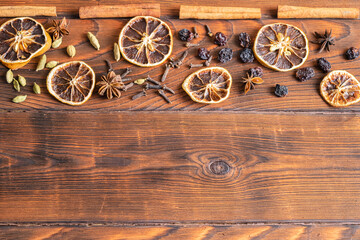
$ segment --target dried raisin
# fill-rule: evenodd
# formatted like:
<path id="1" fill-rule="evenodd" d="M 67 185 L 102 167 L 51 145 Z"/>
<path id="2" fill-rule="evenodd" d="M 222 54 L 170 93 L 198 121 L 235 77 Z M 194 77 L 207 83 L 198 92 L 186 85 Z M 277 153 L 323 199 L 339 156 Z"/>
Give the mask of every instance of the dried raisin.
<path id="1" fill-rule="evenodd" d="M 252 49 L 248 48 L 244 48 L 243 50 L 240 50 L 240 54 L 239 57 L 241 62 L 246 63 L 253 62 L 254 60 L 254 55 Z"/>
<path id="2" fill-rule="evenodd" d="M 318 66 L 324 73 L 330 72 L 331 68 L 331 64 L 324 58 L 320 58 L 317 60 Z"/>
<path id="3" fill-rule="evenodd" d="M 187 29 L 183 29 L 178 32 L 178 33 L 180 40 L 185 41 L 190 41 L 194 38 L 194 34 L 192 32 Z"/>
<path id="4" fill-rule="evenodd" d="M 208 60 L 210 57 L 210 53 L 206 48 L 202 47 L 198 49 L 198 55 L 200 58 L 200 59 L 204 60 Z"/>
<path id="5" fill-rule="evenodd" d="M 249 48 L 251 45 L 251 39 L 248 33 L 244 32 L 240 33 L 239 36 L 240 46 L 244 48 Z"/>
<path id="6" fill-rule="evenodd" d="M 279 97 L 285 97 L 288 93 L 288 89 L 287 87 L 282 85 L 276 84 L 275 90 L 274 94 Z"/>
<path id="7" fill-rule="evenodd" d="M 215 38 L 214 43 L 220 46 L 224 46 L 227 42 L 227 37 L 225 36 L 226 35 L 220 32 L 218 32 L 215 34 Z"/>
<path id="8" fill-rule="evenodd" d="M 296 76 L 301 82 L 306 81 L 315 76 L 315 72 L 312 68 L 308 67 L 304 67 L 306 68 L 302 68 L 298 70 L 297 69 Z"/>
<path id="9" fill-rule="evenodd" d="M 224 48 L 220 50 L 218 54 L 218 60 L 223 63 L 230 61 L 232 58 L 233 53 L 232 49 L 228 48 Z"/>
<path id="10" fill-rule="evenodd" d="M 345 54 L 346 58 L 346 59 L 350 60 L 357 59 L 355 58 L 359 57 L 359 49 L 355 48 L 356 47 L 352 47 L 348 49 Z"/>

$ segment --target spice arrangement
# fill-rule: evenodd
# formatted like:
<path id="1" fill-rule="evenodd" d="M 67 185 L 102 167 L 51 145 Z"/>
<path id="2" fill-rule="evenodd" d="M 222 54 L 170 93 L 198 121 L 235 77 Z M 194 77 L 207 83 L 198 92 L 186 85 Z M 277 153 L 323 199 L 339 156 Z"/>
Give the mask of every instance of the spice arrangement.
<path id="1" fill-rule="evenodd" d="M 210 104 L 222 102 L 229 97 L 233 79 L 226 68 L 209 66 L 215 60 L 219 65 L 234 60 L 234 50 L 228 46 L 229 36 L 219 31 L 212 31 L 209 25 L 204 25 L 208 40 L 220 48 L 216 55 L 203 46 L 203 40 L 194 44 L 193 40 L 200 37 L 196 27 L 177 31 L 178 40 L 184 42 L 184 50 L 180 55 L 171 57 L 174 43 L 174 35 L 167 23 L 158 18 L 160 6 L 142 4 L 132 6 L 136 11 L 153 13 L 152 16 L 137 16 L 129 20 L 120 31 L 118 41 L 113 44 L 113 59 L 117 62 L 123 58 L 127 61 L 140 67 L 158 67 L 162 65 L 163 73 L 158 81 L 149 76 L 133 80 L 124 77 L 132 71 L 127 68 L 123 74 L 117 74 L 112 67 L 110 61 L 106 60 L 108 71 L 96 82 L 94 70 L 83 61 L 74 61 L 61 64 L 54 60 L 48 62 L 45 53 L 50 48 L 60 48 L 64 37 L 70 34 L 68 29 L 69 21 L 64 17 L 60 21 L 52 20 L 52 25 L 45 29 L 40 23 L 29 17 L 14 18 L 1 25 L 0 32 L 3 37 L 0 41 L 0 46 L 5 50 L 0 57 L 0 61 L 9 69 L 6 74 L 6 80 L 18 93 L 26 84 L 26 79 L 20 75 L 15 77 L 13 71 L 24 66 L 34 57 L 40 56 L 36 71 L 50 69 L 46 83 L 49 93 L 61 102 L 71 105 L 81 105 L 89 99 L 95 88 L 100 96 L 106 96 L 107 99 L 120 98 L 123 92 L 134 86 L 142 87 L 141 91 L 130 98 L 135 100 L 148 95 L 150 90 L 171 104 L 170 96 L 176 92 L 164 84 L 169 73 L 181 67 L 189 53 L 189 48 L 196 48 L 197 57 L 205 62 L 199 63 L 189 63 L 189 69 L 201 68 L 184 79 L 182 87 L 194 102 Z M 236 58 L 242 64 L 252 63 L 255 59 L 264 66 L 275 71 L 284 72 L 296 70 L 295 76 L 301 83 L 315 77 L 315 70 L 310 67 L 300 68 L 307 60 L 309 53 L 309 41 L 305 33 L 298 27 L 287 23 L 273 23 L 261 27 L 252 43 L 250 35 L 244 31 L 237 35 L 240 49 Z M 344 71 L 331 71 L 331 63 L 322 57 L 317 59 L 318 68 L 328 74 L 321 83 L 321 96 L 332 106 L 347 106 L 359 101 L 358 82 L 354 76 Z M 180 6 L 180 18 L 188 18 L 223 19 L 226 14 L 228 19 L 245 19 L 262 17 L 260 9 L 250 8 L 226 8 L 200 7 L 195 10 L 187 6 Z M 98 11 L 93 7 L 84 7 L 80 9 L 80 18 L 113 17 L 125 17 L 128 13 L 118 7 L 98 6 L 105 11 Z M 237 80 L 243 84 L 245 96 L 252 89 L 264 82 L 262 68 L 258 66 L 248 70 L 245 76 Z M 314 38 L 310 43 L 319 44 L 319 53 L 331 50 L 336 40 L 331 31 L 326 29 L 323 34 L 314 31 Z M 95 33 L 87 32 L 88 40 L 95 50 L 100 51 L 101 45 Z M 290 92 L 285 85 L 275 84 L 274 96 L 285 97 Z M 343 55 L 348 60 L 353 60 L 359 57 L 359 50 L 351 46 Z M 294 9 L 290 6 L 278 6 L 279 19 L 291 17 L 293 13 L 285 14 L 283 9 Z M 77 51 L 74 45 L 67 45 L 66 54 L 71 58 L 75 57 Z M 19 95 L 13 99 L 13 103 L 20 103 L 26 100 L 27 95 Z M 35 82 L 32 87 L 34 94 L 41 94 L 40 86 Z M 316 9 L 321 15 L 325 9 Z"/>

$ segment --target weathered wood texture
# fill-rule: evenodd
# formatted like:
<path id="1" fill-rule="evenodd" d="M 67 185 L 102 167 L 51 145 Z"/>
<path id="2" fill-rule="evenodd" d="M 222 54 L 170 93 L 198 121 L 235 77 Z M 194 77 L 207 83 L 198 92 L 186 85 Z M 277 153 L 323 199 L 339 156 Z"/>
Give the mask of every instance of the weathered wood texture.
<path id="1" fill-rule="evenodd" d="M 360 117 L 351 115 L 323 115 L 226 114 L 130 113 L 97 115 L 90 113 L 65 114 L 59 113 L 13 113 L 3 113 L 0 122 L 0 222 L 69 221 L 166 222 L 220 222 L 229 223 L 267 221 L 303 221 L 322 220 L 327 221 L 360 220 L 359 195 L 360 168 L 358 143 L 360 138 Z"/>
<path id="2" fill-rule="evenodd" d="M 260 239 L 267 240 L 292 239 L 297 240 L 307 240 L 311 239 L 322 240 L 347 240 L 351 239 L 355 240 L 360 238 L 360 234 L 359 225 L 279 225 L 274 224 L 272 225 L 257 225 L 217 226 L 177 226 L 171 225 L 159 226 L 127 227 L 61 227 L 23 227 L 20 229 L 17 227 L 0 227 L 0 239 L 15 240 L 19 239 L 28 240 L 40 240 L 44 239 L 61 240 L 66 239 L 89 240 L 127 239 L 146 240 L 187 240 L 192 239 L 203 240 L 207 239 L 216 240 L 222 240 L 226 239 L 235 240 L 256 240 Z"/>
<path id="3" fill-rule="evenodd" d="M 132 101 L 131 97 L 141 90 L 141 86 L 136 86 L 124 93 L 121 99 L 107 100 L 95 93 L 91 99 L 83 105 L 75 107 L 66 105 L 59 102 L 48 93 L 45 88 L 45 81 L 48 70 L 34 72 L 38 59 L 34 59 L 23 69 L 15 71 L 15 74 L 20 74 L 26 77 L 29 83 L 20 93 L 29 94 L 26 102 L 19 104 L 12 103 L 11 99 L 18 94 L 4 79 L 0 83 L 0 110 L 44 110 L 59 111 L 68 110 L 77 111 L 90 110 L 95 112 L 106 111 L 132 110 L 209 111 L 217 110 L 252 111 L 271 111 L 344 112 L 351 112 L 360 110 L 360 104 L 342 109 L 333 108 L 324 102 L 319 93 L 319 82 L 326 75 L 315 67 L 316 76 L 307 82 L 299 82 L 295 77 L 295 71 L 284 73 L 277 72 L 264 68 L 264 84 L 257 86 L 245 96 L 241 80 L 245 75 L 245 71 L 251 67 L 260 66 L 257 62 L 246 64 L 240 63 L 238 56 L 240 48 L 238 41 L 238 34 L 243 31 L 248 32 L 254 38 L 261 25 L 277 21 L 272 20 L 201 21 L 183 20 L 167 20 L 176 36 L 173 56 L 180 56 L 185 49 L 184 43 L 177 38 L 177 31 L 186 27 L 196 26 L 201 37 L 195 41 L 211 50 L 215 57 L 221 48 L 214 44 L 212 40 L 205 36 L 204 24 L 208 23 L 211 27 L 213 32 L 221 31 L 230 37 L 229 46 L 235 50 L 233 60 L 223 65 L 214 59 L 212 66 L 222 66 L 227 68 L 233 76 L 234 81 L 229 99 L 220 104 L 206 105 L 193 102 L 182 89 L 181 85 L 184 80 L 195 69 L 189 69 L 188 64 L 202 62 L 197 56 L 197 48 L 190 49 L 190 53 L 183 66 L 179 69 L 170 70 L 169 76 L 165 83 L 176 91 L 176 95 L 168 94 L 173 104 L 167 104 L 154 90 L 146 97 Z M 66 55 L 66 46 L 72 44 L 77 48 L 77 54 L 73 60 L 83 60 L 93 67 L 99 79 L 106 71 L 105 59 L 113 60 L 112 50 L 113 42 L 117 41 L 119 32 L 127 20 L 80 20 L 72 19 L 70 25 L 70 35 L 64 38 L 64 42 L 60 48 L 50 50 L 47 54 L 49 60 L 55 60 L 62 63 L 72 59 Z M 344 53 L 348 47 L 355 46 L 358 41 L 360 34 L 357 28 L 359 20 L 281 20 L 296 25 L 303 29 L 311 40 L 313 31 L 322 31 L 326 28 L 331 29 L 338 40 L 330 53 L 317 53 L 318 45 L 310 44 L 311 52 L 308 60 L 304 66 L 316 66 L 316 60 L 324 55 L 332 64 L 334 69 L 347 70 L 356 76 L 360 76 L 359 60 L 349 61 L 344 59 Z M 129 76 L 133 79 L 143 78 L 149 75 L 155 79 L 159 80 L 164 70 L 164 66 L 149 69 L 132 66 L 123 59 L 113 66 L 119 74 L 126 67 L 130 67 L 134 71 Z M 276 98 L 273 93 L 276 83 L 286 84 L 289 88 L 289 96 L 285 98 Z M 89 43 L 85 34 L 89 31 L 94 32 L 100 40 L 101 50 L 97 52 Z M 32 94 L 32 84 L 35 80 L 43 88 L 43 94 L 39 95 Z M 0 76 L 5 76 L 5 67 L 0 67 Z M 49 25 L 43 20 L 44 25 Z"/>

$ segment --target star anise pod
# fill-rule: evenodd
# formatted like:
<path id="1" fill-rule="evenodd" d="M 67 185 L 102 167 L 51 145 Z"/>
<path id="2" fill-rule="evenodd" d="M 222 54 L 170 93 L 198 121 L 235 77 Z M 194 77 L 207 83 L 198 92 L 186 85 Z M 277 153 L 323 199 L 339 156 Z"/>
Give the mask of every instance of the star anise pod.
<path id="1" fill-rule="evenodd" d="M 46 31 L 51 34 L 52 34 L 53 41 L 54 41 L 60 38 L 65 35 L 67 35 L 69 34 L 69 30 L 68 32 L 67 28 L 69 24 L 70 23 L 66 20 L 65 16 L 61 21 L 57 22 L 55 21 L 57 20 L 53 20 L 53 26 L 49 27 Z"/>
<path id="2" fill-rule="evenodd" d="M 255 84 L 261 84 L 265 81 L 261 80 L 263 79 L 259 77 L 253 77 L 253 74 L 249 75 L 249 73 L 247 73 L 247 77 L 245 79 L 244 77 L 242 82 L 245 83 L 245 87 L 244 89 L 245 95 L 250 89 L 255 87 Z"/>
<path id="3" fill-rule="evenodd" d="M 114 71 L 109 71 L 106 76 L 105 74 L 101 77 L 101 81 L 95 85 L 100 86 L 98 91 L 99 95 L 103 96 L 106 91 L 106 95 L 108 99 L 112 99 L 114 95 L 120 99 L 121 93 L 120 91 L 125 89 L 125 84 L 123 83 L 120 75 L 116 75 Z"/>
<path id="4" fill-rule="evenodd" d="M 318 33 L 319 32 L 314 32 L 314 35 L 316 39 L 315 41 L 312 41 L 312 43 L 319 44 L 321 44 L 321 46 L 319 50 L 319 52 L 321 52 L 326 49 L 328 51 L 330 51 L 330 45 L 335 45 L 335 37 L 332 36 L 332 30 L 329 31 L 329 33 L 326 29 L 325 32 L 323 35 Z"/>

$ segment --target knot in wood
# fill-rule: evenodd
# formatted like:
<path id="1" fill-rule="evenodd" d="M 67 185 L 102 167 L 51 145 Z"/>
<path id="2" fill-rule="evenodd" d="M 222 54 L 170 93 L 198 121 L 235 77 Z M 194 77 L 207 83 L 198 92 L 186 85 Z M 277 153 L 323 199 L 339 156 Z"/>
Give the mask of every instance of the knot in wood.
<path id="1" fill-rule="evenodd" d="M 224 161 L 220 160 L 221 161 L 217 161 L 210 163 L 210 169 L 213 174 L 219 175 L 223 175 L 227 174 L 230 170 L 230 168 L 229 164 Z"/>

